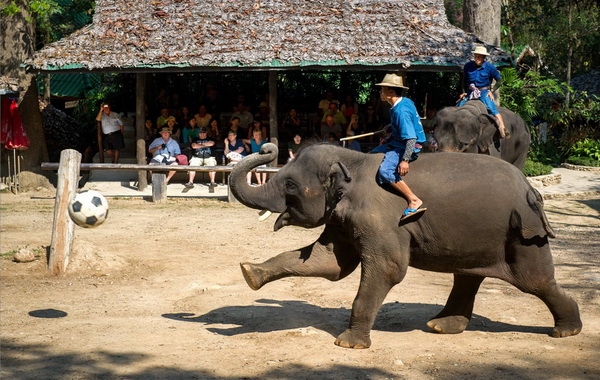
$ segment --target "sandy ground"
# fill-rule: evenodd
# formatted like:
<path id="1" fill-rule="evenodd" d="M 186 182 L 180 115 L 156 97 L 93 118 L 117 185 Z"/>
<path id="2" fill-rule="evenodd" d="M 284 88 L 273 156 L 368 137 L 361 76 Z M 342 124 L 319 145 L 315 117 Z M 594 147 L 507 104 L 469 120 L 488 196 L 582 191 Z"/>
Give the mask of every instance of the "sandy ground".
<path id="1" fill-rule="evenodd" d="M 50 245 L 54 202 L 50 194 L 0 194 L 1 301 L 0 305 L 1 357 L 0 377 L 4 379 L 461 379 L 600 379 L 600 198 L 547 201 L 546 211 L 559 236 L 552 243 L 558 281 L 579 303 L 585 328 L 580 335 L 556 340 L 548 335 L 554 321 L 543 302 L 496 279 L 486 279 L 476 300 L 475 315 L 467 331 L 457 335 L 442 335 L 431 332 L 424 323 L 442 308 L 451 287 L 452 276 L 411 269 L 403 283 L 393 288 L 385 301 L 372 332 L 372 348 L 364 350 L 343 349 L 333 344 L 335 337 L 346 328 L 359 279 L 358 271 L 336 284 L 323 279 L 292 278 L 274 282 L 255 292 L 247 286 L 239 269 L 239 261 L 261 262 L 280 252 L 310 244 L 322 231 L 287 227 L 276 233 L 272 232 L 273 218 L 259 224 L 256 211 L 216 200 L 179 199 L 156 205 L 145 200 L 109 199 L 111 210 L 106 224 L 91 230 L 77 228 L 72 261 L 64 277 L 52 277 L 46 267 L 45 249 Z M 26 247 L 33 249 L 40 259 L 29 263 L 12 262 L 14 251 Z"/>

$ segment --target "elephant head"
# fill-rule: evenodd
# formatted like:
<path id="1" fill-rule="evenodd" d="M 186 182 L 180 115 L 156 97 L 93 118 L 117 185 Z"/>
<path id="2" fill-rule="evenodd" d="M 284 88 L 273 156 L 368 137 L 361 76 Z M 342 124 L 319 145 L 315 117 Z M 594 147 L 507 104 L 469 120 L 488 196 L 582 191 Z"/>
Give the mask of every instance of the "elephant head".
<path id="1" fill-rule="evenodd" d="M 346 149 L 331 146 L 331 149 L 314 149 L 316 146 L 308 146 L 302 149 L 293 160 L 282 168 L 264 186 L 252 187 L 246 183 L 246 173 L 258 166 L 274 160 L 278 154 L 278 149 L 276 145 L 269 143 L 262 146 L 260 153 L 253 154 L 245 158 L 236 165 L 230 176 L 230 184 L 233 195 L 243 204 L 249 207 L 259 209 L 266 209 L 276 213 L 281 213 L 274 226 L 275 231 L 287 225 L 295 225 L 307 228 L 317 227 L 327 222 L 348 189 L 349 184 L 352 180 L 346 167 L 341 161 L 340 155 L 359 154 Z"/>
<path id="2" fill-rule="evenodd" d="M 436 140 L 440 151 L 448 151 L 472 153 L 480 153 L 487 152 L 490 146 L 497 137 L 498 126 L 495 118 L 487 113 L 484 106 L 482 110 L 477 104 L 468 103 L 462 107 L 447 107 L 441 110 L 436 116 L 437 124 L 434 134 Z"/>

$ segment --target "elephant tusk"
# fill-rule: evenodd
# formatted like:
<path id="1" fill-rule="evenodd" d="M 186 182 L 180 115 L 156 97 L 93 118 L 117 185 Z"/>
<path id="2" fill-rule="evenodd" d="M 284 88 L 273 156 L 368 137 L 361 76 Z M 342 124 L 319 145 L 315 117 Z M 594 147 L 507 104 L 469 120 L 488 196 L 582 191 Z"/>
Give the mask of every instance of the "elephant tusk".
<path id="1" fill-rule="evenodd" d="M 269 218 L 272 214 L 272 212 L 268 210 L 261 210 L 259 213 L 258 221 L 262 222 Z"/>

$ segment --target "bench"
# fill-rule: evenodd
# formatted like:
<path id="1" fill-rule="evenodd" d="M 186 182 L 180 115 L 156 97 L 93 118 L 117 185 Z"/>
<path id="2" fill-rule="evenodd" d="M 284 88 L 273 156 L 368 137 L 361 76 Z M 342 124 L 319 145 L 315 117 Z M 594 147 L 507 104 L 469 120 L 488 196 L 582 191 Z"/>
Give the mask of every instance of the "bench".
<path id="1" fill-rule="evenodd" d="M 233 170 L 234 166 L 204 166 L 174 165 L 126 164 L 89 163 L 82 163 L 79 167 L 80 171 L 94 170 L 139 171 L 152 171 L 152 200 L 156 203 L 167 199 L 166 173 L 170 171 L 183 172 L 193 171 L 198 172 L 210 172 L 229 173 Z M 281 168 L 275 167 L 266 167 L 264 168 L 255 168 L 250 172 L 267 173 L 275 173 Z M 57 163 L 45 162 L 41 164 L 41 170 L 58 170 L 60 165 Z M 234 202 L 235 199 L 227 186 L 228 201 Z"/>

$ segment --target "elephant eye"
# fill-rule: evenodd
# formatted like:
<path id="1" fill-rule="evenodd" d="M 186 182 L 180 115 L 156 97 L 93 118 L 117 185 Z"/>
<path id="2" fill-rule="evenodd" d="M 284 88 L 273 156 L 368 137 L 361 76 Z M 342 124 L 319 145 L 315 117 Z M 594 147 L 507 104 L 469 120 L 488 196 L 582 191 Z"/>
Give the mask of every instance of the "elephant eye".
<path id="1" fill-rule="evenodd" d="M 298 192 L 298 188 L 297 184 L 293 181 L 289 179 L 287 179 L 285 183 L 285 190 L 287 193 L 291 193 L 294 194 Z"/>

